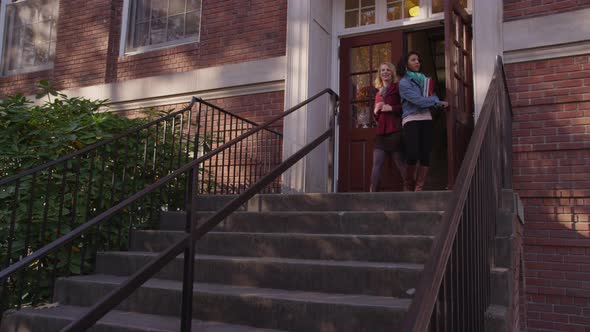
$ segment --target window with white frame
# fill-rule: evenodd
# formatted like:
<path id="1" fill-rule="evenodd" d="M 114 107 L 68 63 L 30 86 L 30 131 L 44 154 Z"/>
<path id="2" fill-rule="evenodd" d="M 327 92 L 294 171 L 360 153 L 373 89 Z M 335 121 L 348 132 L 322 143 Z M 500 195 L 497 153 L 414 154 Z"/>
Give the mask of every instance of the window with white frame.
<path id="1" fill-rule="evenodd" d="M 2 0 L 2 15 L 1 19 L 2 43 L 1 47 L 2 65 L 2 74 L 7 75 L 37 71 L 52 68 L 55 56 L 56 38 L 56 29 L 59 7 L 59 0 Z"/>
<path id="2" fill-rule="evenodd" d="M 363 31 L 372 26 L 379 27 L 385 27 L 398 24 L 403 21 L 417 19 L 421 20 L 428 19 L 440 19 L 444 10 L 444 0 L 341 0 L 343 4 L 344 14 L 343 21 L 344 29 L 353 31 L 361 29 Z M 459 0 L 459 3 L 468 10 L 470 10 L 472 0 Z"/>
<path id="3" fill-rule="evenodd" d="M 195 42 L 199 40 L 201 15 L 202 0 L 127 0 L 128 9 L 127 32 L 125 47 L 125 53 L 141 52 L 147 50 Z"/>

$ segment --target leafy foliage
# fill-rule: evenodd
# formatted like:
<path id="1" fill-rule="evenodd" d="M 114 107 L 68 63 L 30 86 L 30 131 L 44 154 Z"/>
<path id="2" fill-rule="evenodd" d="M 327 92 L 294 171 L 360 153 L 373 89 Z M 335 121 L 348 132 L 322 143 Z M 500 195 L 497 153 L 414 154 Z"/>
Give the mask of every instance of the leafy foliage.
<path id="1" fill-rule="evenodd" d="M 0 269 L 5 268 L 103 212 L 117 203 L 167 175 L 192 158 L 194 146 L 181 121 L 171 120 L 136 131 L 131 134 L 15 181 L 0 186 Z M 43 103 L 33 103 L 21 94 L 9 97 L 0 102 L 0 178 L 4 178 L 57 159 L 63 156 L 147 123 L 150 119 L 163 114 L 150 110 L 142 119 L 130 119 L 106 112 L 105 101 L 66 96 L 58 92 L 46 81 L 41 81 L 40 86 L 42 92 L 36 97 L 48 99 Z M 162 209 L 179 209 L 184 207 L 187 176 L 181 175 L 161 189 L 150 194 L 114 215 L 109 220 L 4 281 L 0 281 L 0 303 L 4 308 L 43 302 L 50 298 L 54 278 L 83 273 L 93 267 L 96 251 L 112 249 L 119 250 L 128 248 L 130 231 L 134 229 L 152 227 Z M 202 151 L 208 151 L 210 143 L 202 139 Z"/>

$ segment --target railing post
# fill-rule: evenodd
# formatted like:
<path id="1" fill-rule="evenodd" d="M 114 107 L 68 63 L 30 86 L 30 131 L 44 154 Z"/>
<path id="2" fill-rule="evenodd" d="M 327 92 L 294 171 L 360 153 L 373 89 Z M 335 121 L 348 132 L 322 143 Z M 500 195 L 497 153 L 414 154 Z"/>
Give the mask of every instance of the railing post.
<path id="1" fill-rule="evenodd" d="M 329 151 L 328 154 L 328 185 L 327 192 L 336 192 L 334 177 L 335 169 L 334 162 L 335 164 L 335 146 L 336 142 L 335 137 L 335 132 L 337 113 L 337 107 L 336 95 L 330 94 L 329 108 L 330 112 L 329 124 L 331 132 L 329 141 L 328 146 Z"/>
<path id="2" fill-rule="evenodd" d="M 196 216 L 196 208 L 197 198 L 196 191 L 198 187 L 198 164 L 196 164 L 189 173 L 189 185 L 187 189 L 189 196 L 187 200 L 186 215 L 185 232 L 192 235 L 191 236 L 187 246 L 184 251 L 184 264 L 183 283 L 182 296 L 181 319 L 181 332 L 191 332 L 192 324 L 192 305 L 193 289 L 194 275 L 195 253 L 195 244 L 194 235 Z"/>

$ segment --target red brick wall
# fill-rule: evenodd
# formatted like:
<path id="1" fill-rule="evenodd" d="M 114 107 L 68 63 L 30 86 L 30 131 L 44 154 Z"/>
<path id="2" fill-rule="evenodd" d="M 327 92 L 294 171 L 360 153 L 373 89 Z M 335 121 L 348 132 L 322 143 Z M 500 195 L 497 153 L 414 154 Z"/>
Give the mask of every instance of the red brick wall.
<path id="1" fill-rule="evenodd" d="M 49 79 L 59 89 L 78 87 L 186 71 L 225 64 L 286 55 L 286 30 L 287 0 L 266 1 L 262 0 L 203 0 L 203 8 L 200 43 L 196 43 L 147 52 L 141 54 L 119 57 L 119 43 L 121 30 L 122 0 L 97 0 L 91 1 L 61 0 L 58 27 L 55 65 L 54 70 L 37 73 L 4 77 L 0 78 L 0 97 L 20 92 L 28 94 L 33 93 L 31 88 L 39 79 Z"/>
<path id="2" fill-rule="evenodd" d="M 504 0 L 504 20 L 509 21 L 532 17 L 535 17 L 564 12 L 590 7 L 590 1 L 586 0 Z"/>
<path id="3" fill-rule="evenodd" d="M 526 289 L 528 302 L 527 319 L 529 331 L 590 331 L 590 120 L 590 56 L 587 55 L 507 65 L 506 69 L 514 108 L 513 142 L 514 156 L 514 186 L 524 202 L 526 223 L 524 232 Z"/>

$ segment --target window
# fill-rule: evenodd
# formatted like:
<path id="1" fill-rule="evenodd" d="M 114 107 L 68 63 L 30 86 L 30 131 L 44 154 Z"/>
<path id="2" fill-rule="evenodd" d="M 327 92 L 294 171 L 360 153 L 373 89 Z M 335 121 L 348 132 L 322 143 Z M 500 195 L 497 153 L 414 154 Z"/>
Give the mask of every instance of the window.
<path id="1" fill-rule="evenodd" d="M 346 0 L 345 13 L 345 28 L 355 27 L 367 25 L 375 23 L 375 0 Z"/>
<path id="2" fill-rule="evenodd" d="M 345 33 L 351 33 L 362 32 L 421 22 L 439 20 L 443 18 L 444 4 L 445 0 L 338 0 L 336 8 L 336 17 L 338 20 L 338 29 Z M 458 0 L 458 3 L 470 13 L 472 0 Z"/>
<path id="3" fill-rule="evenodd" d="M 6 75 L 43 70 L 52 68 L 55 55 L 56 37 L 56 28 L 59 6 L 59 0 L 28 0 L 10 1 L 2 0 L 3 21 L 2 30 L 2 74 Z"/>
<path id="4" fill-rule="evenodd" d="M 140 52 L 145 50 L 195 42 L 199 40 L 200 31 L 201 9 L 202 0 L 128 0 L 129 12 L 129 16 L 125 52 Z"/>

